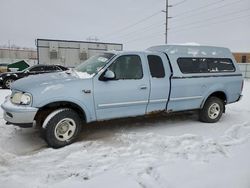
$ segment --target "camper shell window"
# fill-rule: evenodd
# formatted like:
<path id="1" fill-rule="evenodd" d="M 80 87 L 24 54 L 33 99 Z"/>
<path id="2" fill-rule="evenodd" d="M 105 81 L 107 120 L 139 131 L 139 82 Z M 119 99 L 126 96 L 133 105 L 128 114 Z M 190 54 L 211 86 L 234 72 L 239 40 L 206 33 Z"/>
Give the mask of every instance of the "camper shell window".
<path id="1" fill-rule="evenodd" d="M 177 63 L 182 73 L 186 74 L 197 73 L 211 73 L 230 72 L 235 72 L 235 68 L 231 59 L 227 58 L 190 58 L 184 57 L 186 58 L 179 58 L 177 59 Z"/>

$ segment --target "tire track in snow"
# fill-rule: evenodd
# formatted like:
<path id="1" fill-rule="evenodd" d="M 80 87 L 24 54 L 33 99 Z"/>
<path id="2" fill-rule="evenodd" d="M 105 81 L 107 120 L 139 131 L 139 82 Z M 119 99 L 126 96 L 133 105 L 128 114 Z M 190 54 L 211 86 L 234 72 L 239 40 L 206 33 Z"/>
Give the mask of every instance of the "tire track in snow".
<path id="1" fill-rule="evenodd" d="M 142 186 L 149 187 L 161 187 L 162 183 L 160 175 L 152 168 L 170 161 L 183 160 L 199 161 L 204 162 L 209 162 L 211 156 L 217 156 L 228 157 L 230 153 L 227 148 L 238 144 L 242 144 L 250 139 L 250 126 L 249 121 L 241 124 L 233 126 L 226 131 L 219 139 L 206 139 L 198 135 L 187 134 L 179 136 L 165 136 L 151 133 L 147 134 L 137 133 L 116 133 L 111 142 L 99 141 L 87 141 L 79 142 L 58 150 L 47 148 L 30 155 L 10 157 L 6 152 L 0 151 L 1 156 L 0 165 L 0 182 L 8 180 L 13 174 L 24 182 L 35 178 L 42 186 L 52 185 L 65 179 L 74 177 L 82 181 L 94 178 L 108 170 L 117 169 L 122 173 L 133 175 Z"/>

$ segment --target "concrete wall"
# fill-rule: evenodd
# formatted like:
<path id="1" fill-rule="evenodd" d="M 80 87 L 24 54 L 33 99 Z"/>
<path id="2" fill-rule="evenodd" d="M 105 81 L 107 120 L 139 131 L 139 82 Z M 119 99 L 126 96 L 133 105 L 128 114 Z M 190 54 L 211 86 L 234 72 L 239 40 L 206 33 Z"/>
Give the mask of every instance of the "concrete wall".
<path id="1" fill-rule="evenodd" d="M 36 45 L 37 45 L 38 56 L 38 60 L 39 64 L 59 64 L 68 67 L 75 67 L 88 58 L 92 56 L 104 52 L 102 51 L 115 50 L 122 50 L 123 47 L 122 44 L 108 43 L 91 42 L 79 41 L 71 41 L 59 40 L 41 39 L 37 39 Z"/>
<path id="2" fill-rule="evenodd" d="M 23 60 L 24 60 L 31 65 L 36 64 L 37 62 L 37 52 L 33 50 L 29 50 L 13 49 L 0 49 L 0 63 L 4 63 L 8 64 Z"/>
<path id="3" fill-rule="evenodd" d="M 242 71 L 243 76 L 246 78 L 250 78 L 250 63 L 238 63 L 239 66 L 241 71 Z"/>

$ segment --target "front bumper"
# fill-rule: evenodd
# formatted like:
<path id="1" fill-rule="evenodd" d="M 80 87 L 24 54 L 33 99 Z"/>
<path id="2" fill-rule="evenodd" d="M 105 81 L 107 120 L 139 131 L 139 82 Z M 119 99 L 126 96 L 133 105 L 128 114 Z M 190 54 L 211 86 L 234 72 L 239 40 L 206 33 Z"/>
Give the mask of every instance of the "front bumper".
<path id="1" fill-rule="evenodd" d="M 0 77 L 0 87 L 4 86 L 3 85 L 3 79 L 4 78 Z"/>
<path id="2" fill-rule="evenodd" d="M 38 108 L 36 108 L 28 106 L 14 105 L 16 104 L 11 103 L 9 97 L 7 97 L 5 101 L 1 106 L 4 111 L 4 120 L 8 122 L 6 123 L 10 123 L 21 127 L 31 127 L 35 125 L 35 123 L 34 119 L 36 114 L 38 110 Z"/>

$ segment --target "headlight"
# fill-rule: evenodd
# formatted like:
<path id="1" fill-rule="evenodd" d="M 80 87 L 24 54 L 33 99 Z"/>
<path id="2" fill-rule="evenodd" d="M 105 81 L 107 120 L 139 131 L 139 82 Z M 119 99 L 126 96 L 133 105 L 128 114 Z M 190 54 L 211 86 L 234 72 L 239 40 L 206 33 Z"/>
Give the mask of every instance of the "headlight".
<path id="1" fill-rule="evenodd" d="M 31 95 L 27 93 L 17 92 L 15 93 L 11 96 L 11 102 L 15 104 L 25 105 L 29 105 L 31 103 L 31 99 L 32 99 Z"/>

